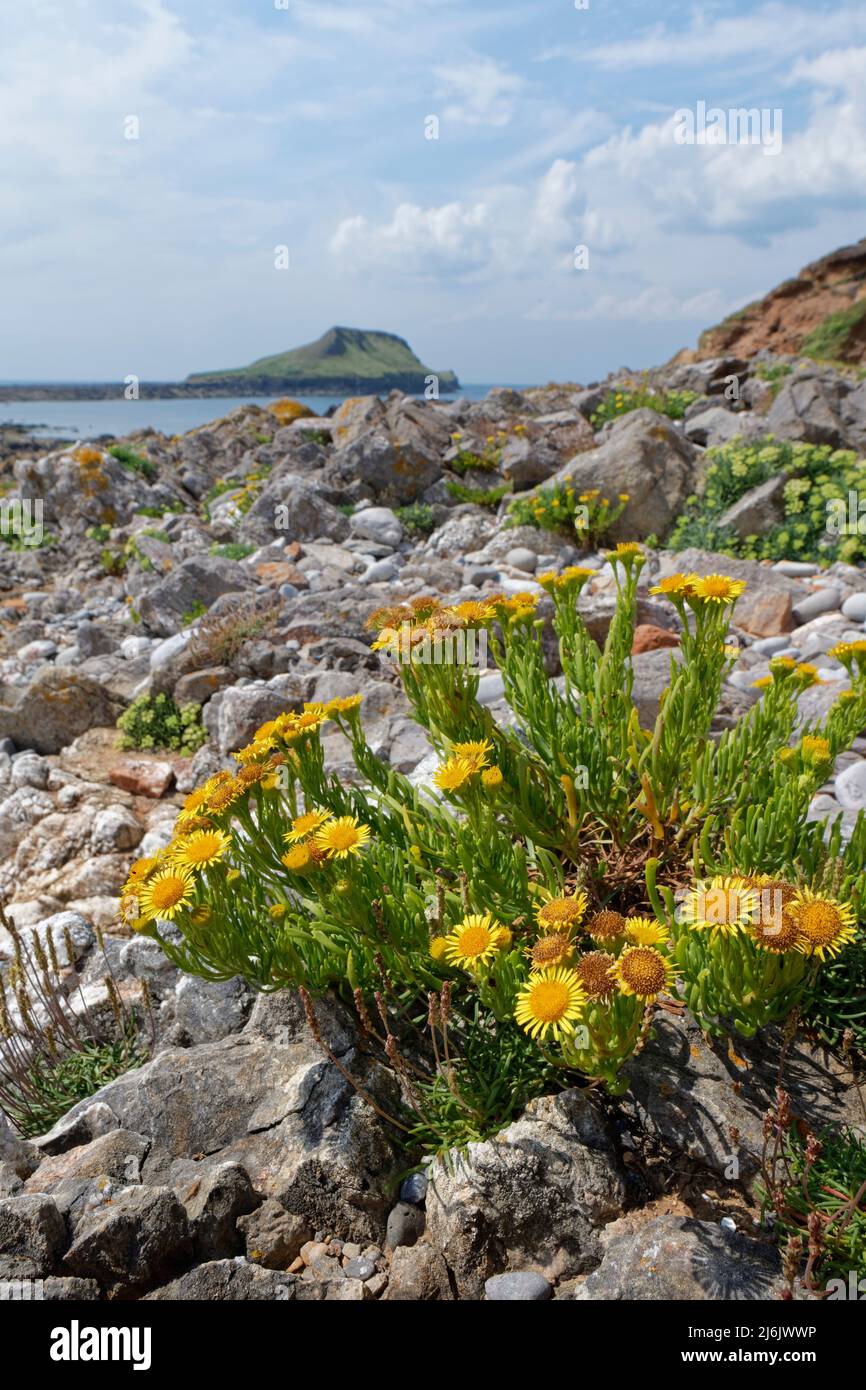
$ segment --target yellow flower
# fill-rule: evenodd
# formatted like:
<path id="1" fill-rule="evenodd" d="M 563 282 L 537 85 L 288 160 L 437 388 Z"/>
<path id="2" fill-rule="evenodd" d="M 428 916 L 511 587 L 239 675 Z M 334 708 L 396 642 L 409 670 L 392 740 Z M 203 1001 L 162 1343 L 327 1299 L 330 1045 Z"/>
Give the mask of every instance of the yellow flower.
<path id="1" fill-rule="evenodd" d="M 692 586 L 692 593 L 691 597 L 711 603 L 717 603 L 721 604 L 732 603 L 740 596 L 746 587 L 745 581 L 732 579 L 731 577 L 718 574 L 711 574 L 704 576 L 694 574 L 689 576 Z"/>
<path id="2" fill-rule="evenodd" d="M 751 687 L 760 689 L 767 688 L 773 684 L 773 679 L 771 675 L 766 675 L 751 682 Z"/>
<path id="3" fill-rule="evenodd" d="M 448 946 L 448 942 L 445 936 L 439 935 L 431 939 L 429 947 L 429 953 L 432 959 L 439 960 L 443 958 L 446 952 Z"/>
<path id="4" fill-rule="evenodd" d="M 481 781 L 485 788 L 489 790 L 493 790 L 497 789 L 503 785 L 503 774 L 500 768 L 494 765 L 483 770 L 481 776 Z"/>
<path id="5" fill-rule="evenodd" d="M 363 696 L 358 693 L 353 695 L 341 697 L 336 697 L 329 701 L 325 707 L 325 714 L 330 717 L 335 713 L 347 713 L 360 707 Z"/>
<path id="6" fill-rule="evenodd" d="M 450 964 L 460 966 L 470 971 L 479 969 L 490 963 L 493 957 L 505 944 L 503 927 L 489 914 L 469 914 L 448 934 L 444 954 Z"/>
<path id="7" fill-rule="evenodd" d="M 796 665 L 794 674 L 804 689 L 812 686 L 826 683 L 818 676 L 816 667 L 810 663 L 800 663 Z"/>
<path id="8" fill-rule="evenodd" d="M 550 1032 L 557 1041 L 574 1033 L 574 1024 L 581 1018 L 586 1001 L 586 995 L 575 972 L 565 967 L 556 967 L 532 977 L 517 997 L 515 1013 L 516 1022 L 534 1038 L 545 1039 Z"/>
<path id="9" fill-rule="evenodd" d="M 566 964 L 572 953 L 572 946 L 567 935 L 557 933 L 540 938 L 529 950 L 533 971 L 544 970 L 554 966 Z"/>
<path id="10" fill-rule="evenodd" d="M 744 879 L 734 876 L 715 876 L 708 883 L 699 882 L 686 899 L 682 911 L 682 920 L 695 930 L 708 931 L 713 939 L 717 936 L 735 936 L 744 931 L 759 916 L 759 905 L 754 891 Z"/>
<path id="11" fill-rule="evenodd" d="M 183 803 L 183 810 L 188 813 L 194 812 L 200 808 L 207 802 L 208 796 L 208 790 L 206 784 L 194 790 L 188 794 Z"/>
<path id="12" fill-rule="evenodd" d="M 541 927 L 555 931 L 563 929 L 569 931 L 583 919 L 587 904 L 587 896 L 584 890 L 579 889 L 570 897 L 553 897 L 543 903 L 536 911 L 536 919 Z"/>
<path id="13" fill-rule="evenodd" d="M 837 955 L 842 948 L 852 942 L 856 935 L 856 915 L 851 906 L 815 892 L 808 888 L 799 889 L 786 910 L 801 933 L 797 949 L 821 959 Z"/>
<path id="14" fill-rule="evenodd" d="M 313 809 L 292 820 L 292 829 L 286 833 L 283 838 L 288 843 L 293 844 L 304 839 L 317 831 L 328 821 L 332 818 L 332 813 L 325 809 Z"/>
<path id="15" fill-rule="evenodd" d="M 282 920 L 286 913 L 287 907 L 285 903 L 278 903 L 268 907 L 268 913 L 271 918 L 276 921 Z"/>
<path id="16" fill-rule="evenodd" d="M 819 736 L 805 735 L 801 740 L 800 749 L 804 763 L 810 766 L 819 766 L 830 761 L 833 757 L 828 739 Z"/>
<path id="17" fill-rule="evenodd" d="M 691 577 L 682 573 L 676 573 L 662 579 L 649 590 L 652 595 L 671 595 L 681 597 L 690 597 L 694 591 Z"/>
<path id="18" fill-rule="evenodd" d="M 208 795 L 208 808 L 217 813 L 228 808 L 243 793 L 243 786 L 233 779 L 219 783 Z"/>
<path id="19" fill-rule="evenodd" d="M 198 830 L 180 840 L 175 847 L 172 856 L 175 862 L 192 869 L 204 867 L 217 862 L 225 855 L 232 843 L 230 835 L 219 829 Z"/>
<path id="20" fill-rule="evenodd" d="M 481 771 L 487 764 L 489 756 L 494 746 L 490 740 L 481 740 L 472 742 L 456 743 L 451 746 L 454 754 L 470 763 L 473 771 Z"/>
<path id="21" fill-rule="evenodd" d="M 189 901 L 193 892 L 193 879 L 190 870 L 178 868 L 167 868 L 145 882 L 140 891 L 142 914 L 145 918 L 171 920 Z"/>
<path id="22" fill-rule="evenodd" d="M 359 824 L 357 820 L 349 815 L 329 820 L 318 830 L 314 837 L 314 842 L 318 848 L 324 851 L 329 859 L 340 859 L 352 855 L 357 855 L 370 838 L 370 828 L 365 824 Z"/>
<path id="23" fill-rule="evenodd" d="M 293 872 L 300 872 L 309 867 L 313 861 L 309 846 L 304 843 L 295 844 L 281 857 L 281 861 L 287 869 Z"/>
<path id="24" fill-rule="evenodd" d="M 614 549 L 606 552 L 606 558 L 610 561 L 619 561 L 628 564 L 639 559 L 643 561 L 646 557 L 640 545 L 636 542 L 619 542 Z"/>
<path id="25" fill-rule="evenodd" d="M 433 773 L 433 781 L 442 791 L 453 791 L 458 789 L 478 770 L 468 759 L 458 756 L 452 756 Z"/>
<path id="26" fill-rule="evenodd" d="M 630 941 L 638 945 L 647 946 L 655 946 L 666 941 L 668 937 L 667 929 L 651 918 L 637 916 L 625 918 L 625 932 Z"/>
<path id="27" fill-rule="evenodd" d="M 645 1000 L 653 999 L 660 993 L 671 988 L 673 983 L 673 966 L 657 950 L 650 946 L 635 945 L 626 947 L 616 962 L 614 973 L 623 994 L 632 995 Z"/>

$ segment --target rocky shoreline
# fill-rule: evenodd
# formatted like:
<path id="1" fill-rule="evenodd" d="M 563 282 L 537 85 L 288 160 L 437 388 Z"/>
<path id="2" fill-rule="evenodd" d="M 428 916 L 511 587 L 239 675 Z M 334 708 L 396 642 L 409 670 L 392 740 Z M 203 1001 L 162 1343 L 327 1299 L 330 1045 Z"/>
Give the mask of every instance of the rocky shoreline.
<path id="1" fill-rule="evenodd" d="M 325 1054 L 294 991 L 256 997 L 240 978 L 212 984 L 177 971 L 153 942 L 121 925 L 116 901 L 132 860 L 167 844 L 183 797 L 280 711 L 359 692 L 369 740 L 379 757 L 420 783 L 436 762 L 390 664 L 373 651 L 364 621 L 373 610 L 431 592 L 449 604 L 540 589 L 536 574 L 578 562 L 598 568 L 579 603 L 591 635 L 603 641 L 612 617 L 616 576 L 601 551 L 579 546 L 573 533 L 506 524 L 508 502 L 559 482 L 627 498 L 607 540 L 655 538 L 641 582 L 632 663 L 640 725 L 652 726 L 680 631 L 673 605 L 649 591 L 667 573 L 723 571 L 748 582 L 731 633 L 740 653 L 725 683 L 715 734 L 760 698 L 756 682 L 779 654 L 814 664 L 820 682 L 800 696 L 801 721 L 824 715 L 849 679 L 831 649 L 866 633 L 866 567 L 861 563 L 764 562 L 663 545 L 706 472 L 706 448 L 738 438 L 798 441 L 866 451 L 866 386 L 836 367 L 761 353 L 672 365 L 647 374 L 646 389 L 694 393 L 679 421 L 645 407 L 600 424 L 598 409 L 629 382 L 492 391 L 483 401 L 420 402 L 398 391 L 349 400 L 330 417 L 283 419 L 253 404 L 176 439 L 145 430 L 122 441 L 125 458 L 93 446 L 18 451 L 2 465 L 3 501 L 42 503 L 46 539 L 41 546 L 0 546 L 0 892 L 11 930 L 0 930 L 0 976 L 10 976 L 18 936 L 58 955 L 65 990 L 108 1026 L 116 990 L 135 1017 L 149 1060 L 76 1103 L 49 1131 L 25 1141 L 0 1121 L 0 1279 L 42 1279 L 46 1299 L 562 1300 L 773 1298 L 783 1289 L 782 1265 L 755 1196 L 765 1114 L 777 1083 L 782 1037 L 774 1031 L 734 1051 L 706 1040 L 681 1006 L 664 1011 L 621 1104 L 575 1088 L 536 1100 L 499 1135 L 401 1180 L 415 1160 L 345 1078 L 362 1073 L 367 1092 L 387 1094 L 394 1075 L 364 1057 L 353 1016 L 336 998 L 317 1002 Z M 809 1120 L 863 1125 L 852 1065 L 800 1038 L 786 1056 L 786 1087 Z M 115 721 L 136 699 L 161 693 L 202 706 L 203 743 L 196 751 L 120 750 Z M 835 765 L 809 814 L 850 834 L 866 801 L 866 729 Z M 748 536 L 776 523 L 766 493 L 740 500 L 734 519 Z M 494 668 L 481 677 L 479 696 L 499 721 L 511 718 Z M 354 777 L 341 735 L 323 735 L 326 769 Z"/>

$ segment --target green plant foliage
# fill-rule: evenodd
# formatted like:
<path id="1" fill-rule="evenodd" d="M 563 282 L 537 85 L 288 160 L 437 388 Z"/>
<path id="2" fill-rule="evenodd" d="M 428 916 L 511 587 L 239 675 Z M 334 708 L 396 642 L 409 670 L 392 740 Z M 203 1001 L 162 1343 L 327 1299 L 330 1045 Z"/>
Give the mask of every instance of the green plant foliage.
<path id="1" fill-rule="evenodd" d="M 255 545 L 243 542 L 229 542 L 227 543 L 214 543 L 209 550 L 211 555 L 235 561 L 242 561 L 255 551 Z"/>
<path id="2" fill-rule="evenodd" d="M 446 484 L 448 493 L 457 501 L 495 509 L 503 498 L 509 494 L 510 488 L 507 484 L 500 487 L 485 489 L 470 487 L 451 481 Z"/>
<path id="3" fill-rule="evenodd" d="M 427 504 L 416 502 L 396 509 L 395 513 L 407 532 L 413 536 L 426 536 L 431 534 L 434 528 L 434 516 L 432 507 Z"/>
<path id="4" fill-rule="evenodd" d="M 127 446 L 117 444 L 108 447 L 107 452 L 119 462 L 128 471 L 141 474 L 148 482 L 153 482 L 159 473 L 155 464 L 137 453 Z"/>
<path id="5" fill-rule="evenodd" d="M 657 391 L 650 387 L 645 376 L 639 384 L 627 383 L 626 388 L 611 390 L 591 418 L 591 426 L 596 432 L 606 423 L 641 408 L 649 408 L 671 419 L 682 419 L 688 407 L 698 398 L 696 392 L 681 390 Z"/>
<path id="6" fill-rule="evenodd" d="M 681 613 L 682 643 L 653 729 L 642 729 L 632 697 L 631 649 L 644 553 L 623 543 L 612 553 L 618 601 L 603 648 L 593 640 L 578 613 L 577 598 L 594 571 L 582 566 L 538 577 L 552 601 L 563 676 L 562 690 L 548 680 L 536 594 L 501 595 L 448 608 L 432 597 L 376 612 L 374 648 L 395 658 L 409 704 L 441 759 L 428 787 L 420 787 L 382 762 L 366 741 L 357 695 L 270 719 L 236 755 L 237 773 L 219 773 L 188 797 L 165 856 L 133 867 L 121 908 L 132 928 L 156 938 L 175 965 L 212 981 L 241 975 L 263 991 L 298 985 L 312 995 L 333 987 L 355 1006 L 371 1049 L 380 1048 L 404 1083 L 403 1106 L 393 1117 L 399 1130 L 431 1151 L 492 1132 L 533 1094 L 591 1078 L 616 1095 L 625 1088 L 624 1063 L 645 1045 L 658 996 L 680 995 L 708 1031 L 734 1028 L 748 1036 L 801 1006 L 824 966 L 844 959 L 856 936 L 866 878 L 866 818 L 859 816 L 850 844 L 807 819 L 810 801 L 836 758 L 866 723 L 866 642 L 833 649 L 852 677 L 822 725 L 797 732 L 797 695 L 816 680 L 813 669 L 776 658 L 759 702 L 717 740 L 709 735 L 732 654 L 724 639 L 743 583 L 721 576 L 670 576 L 657 586 Z M 488 640 L 516 723 L 503 726 L 479 700 L 471 642 Z M 328 719 L 346 736 L 358 774 L 354 783 L 326 772 L 320 729 Z"/>
<path id="7" fill-rule="evenodd" d="M 855 561 L 866 558 L 866 535 L 860 535 L 858 517 L 852 530 L 849 520 L 849 494 L 866 495 L 866 462 L 851 451 L 800 442 L 777 441 L 768 436 L 754 441 L 739 440 L 707 450 L 708 464 L 703 495 L 690 498 L 666 545 L 675 550 L 696 546 L 756 560 L 794 558 L 812 562 Z M 752 488 L 781 473 L 787 478 L 784 488 L 784 521 L 762 534 L 742 538 L 719 521 L 725 510 Z"/>
<path id="8" fill-rule="evenodd" d="M 168 749 L 191 755 L 206 741 L 207 735 L 200 721 L 200 705 L 192 703 L 179 707 L 169 695 L 161 693 L 154 696 L 141 695 L 118 717 L 117 726 L 122 732 L 121 747 L 127 749 L 134 748 L 146 750 Z"/>
<path id="9" fill-rule="evenodd" d="M 830 315 L 806 336 L 801 346 L 803 355 L 817 360 L 844 361 L 849 354 L 853 339 L 862 343 L 864 320 L 866 316 L 866 299 L 860 299 L 845 309 Z"/>
<path id="10" fill-rule="evenodd" d="M 578 541 L 586 548 L 595 548 L 605 537 L 613 524 L 622 514 L 629 499 L 627 494 L 620 494 L 615 502 L 603 497 L 598 489 L 592 489 L 577 495 L 572 480 L 539 489 L 531 495 L 517 497 L 509 504 L 507 526 L 531 525 L 546 530 L 563 533 L 573 537 L 576 532 Z"/>

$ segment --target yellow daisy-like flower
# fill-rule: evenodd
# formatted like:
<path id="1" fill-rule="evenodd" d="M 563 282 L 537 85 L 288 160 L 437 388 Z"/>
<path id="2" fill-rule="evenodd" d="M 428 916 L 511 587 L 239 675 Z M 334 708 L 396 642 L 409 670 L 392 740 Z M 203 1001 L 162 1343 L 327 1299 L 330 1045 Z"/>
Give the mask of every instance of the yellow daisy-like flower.
<path id="1" fill-rule="evenodd" d="M 756 894 L 757 912 L 752 922 L 745 927 L 749 934 L 758 945 L 772 952 L 779 953 L 793 949 L 798 945 L 799 931 L 796 924 L 787 912 L 787 908 L 797 895 L 798 889 L 784 880 L 767 874 L 747 876 L 743 881 Z"/>
<path id="2" fill-rule="evenodd" d="M 353 695 L 341 697 L 336 697 L 329 701 L 325 707 L 325 712 L 329 717 L 336 713 L 348 713 L 360 707 L 363 696 L 358 693 Z"/>
<path id="3" fill-rule="evenodd" d="M 180 840 L 175 846 L 172 857 L 175 862 L 192 869 L 202 868 L 217 862 L 224 857 L 232 843 L 231 836 L 219 828 L 209 830 L 198 830 Z"/>
<path id="4" fill-rule="evenodd" d="M 573 1034 L 575 1025 L 581 1018 L 587 998 L 575 971 L 562 967 L 556 967 L 532 977 L 517 997 L 515 1012 L 516 1021 L 532 1038 L 545 1039 L 550 1033 L 556 1041 Z"/>
<path id="5" fill-rule="evenodd" d="M 180 868 L 167 868 L 157 874 L 143 885 L 140 891 L 140 898 L 142 914 L 145 918 L 170 920 L 191 900 L 194 884 L 191 871 Z"/>
<path id="6" fill-rule="evenodd" d="M 467 625 L 483 625 L 488 621 L 491 615 L 491 611 L 488 603 L 475 600 L 468 600 L 445 610 L 449 614 L 458 618 Z"/>
<path id="7" fill-rule="evenodd" d="M 720 574 L 711 574 L 703 576 L 693 574 L 688 577 L 692 586 L 692 593 L 691 597 L 713 603 L 732 603 L 742 594 L 746 587 L 745 581 L 739 580 Z"/>
<path id="8" fill-rule="evenodd" d="M 208 797 L 208 808 L 213 812 L 218 813 L 226 809 L 240 797 L 244 790 L 241 784 L 232 779 L 222 782 L 213 788 Z"/>
<path id="9" fill-rule="evenodd" d="M 433 775 L 433 781 L 442 791 L 454 791 L 460 789 L 477 770 L 468 759 L 458 756 L 453 756 L 446 760 Z"/>
<path id="10" fill-rule="evenodd" d="M 369 840 L 371 832 L 369 826 L 360 823 L 352 816 L 343 816 L 328 821 L 315 833 L 314 842 L 318 848 L 324 851 L 329 859 L 341 859 L 351 855 L 358 855 L 361 849 Z"/>
<path id="11" fill-rule="evenodd" d="M 142 883 L 151 874 L 161 861 L 159 856 L 148 856 L 140 859 L 135 862 L 129 870 L 128 879 L 129 884 L 134 885 Z"/>
<path id="12" fill-rule="evenodd" d="M 429 953 L 432 959 L 439 960 L 444 957 L 448 946 L 448 939 L 444 936 L 439 935 L 432 938 L 429 945 Z"/>
<path id="13" fill-rule="evenodd" d="M 614 943 L 625 935 L 626 918 L 621 914 L 611 910 L 602 910 L 594 915 L 586 925 L 586 932 L 598 943 Z"/>
<path id="14" fill-rule="evenodd" d="M 632 561 L 645 558 L 642 548 L 638 542 L 618 542 L 613 550 L 606 551 L 606 558 L 610 561 L 620 561 L 627 564 Z"/>
<path id="15" fill-rule="evenodd" d="M 190 814 L 200 809 L 208 801 L 208 790 L 206 784 L 189 793 L 183 801 L 183 811 Z"/>
<path id="16" fill-rule="evenodd" d="M 489 914 L 469 914 L 448 934 L 444 954 L 449 963 L 471 971 L 480 969 L 489 964 L 493 957 L 505 945 L 503 926 Z"/>
<path id="17" fill-rule="evenodd" d="M 540 926 L 552 931 L 571 930 L 579 924 L 585 914 L 587 903 L 587 896 L 585 890 L 579 889 L 570 897 L 552 897 L 541 905 L 536 912 L 536 919 Z"/>
<path id="18" fill-rule="evenodd" d="M 481 776 L 481 781 L 484 787 L 490 790 L 495 790 L 502 786 L 504 780 L 502 771 L 498 766 L 494 765 L 483 770 Z"/>
<path id="19" fill-rule="evenodd" d="M 755 679 L 751 684 L 752 688 L 763 689 L 770 687 L 773 683 L 773 678 L 769 675 L 768 675 Z"/>
<path id="20" fill-rule="evenodd" d="M 650 594 L 683 597 L 689 597 L 693 592 L 692 577 L 682 573 L 676 573 L 662 579 L 650 589 Z"/>
<path id="21" fill-rule="evenodd" d="M 452 750 L 454 755 L 465 759 L 472 765 L 473 771 L 479 771 L 487 765 L 489 756 L 493 749 L 493 743 L 489 740 L 481 740 L 452 744 Z"/>
<path id="22" fill-rule="evenodd" d="M 804 887 L 798 891 L 786 910 L 796 925 L 800 934 L 798 949 L 823 960 L 827 956 L 833 957 L 854 940 L 856 933 L 856 915 L 852 907 Z"/>
<path id="23" fill-rule="evenodd" d="M 667 940 L 668 934 L 667 929 L 652 918 L 637 916 L 625 918 L 625 933 L 631 942 L 644 946 L 655 946 Z"/>
<path id="24" fill-rule="evenodd" d="M 293 845 L 285 854 L 281 856 L 281 861 L 287 869 L 293 872 L 300 872 L 308 868 L 313 862 L 310 849 L 306 843 L 298 843 Z"/>
<path id="25" fill-rule="evenodd" d="M 622 993 L 646 1000 L 654 999 L 659 993 L 672 988 L 674 975 L 672 964 L 652 946 L 635 945 L 626 947 L 616 962 L 614 973 Z"/>
<path id="26" fill-rule="evenodd" d="M 567 963 L 572 953 L 572 945 L 567 936 L 558 933 L 543 937 L 532 946 L 529 951 L 533 970 L 536 971 Z"/>
<path id="27" fill-rule="evenodd" d="M 814 664 L 808 663 L 798 663 L 795 668 L 794 676 L 804 689 L 817 685 L 821 685 L 826 683 L 818 674 L 817 669 Z"/>
<path id="28" fill-rule="evenodd" d="M 269 776 L 270 769 L 264 763 L 251 763 L 240 768 L 237 775 L 237 782 L 241 788 L 247 788 Z"/>
<path id="29" fill-rule="evenodd" d="M 682 911 L 682 920 L 695 930 L 708 931 L 713 939 L 717 936 L 733 936 L 741 933 L 758 918 L 759 910 L 758 902 L 754 891 L 744 879 L 734 876 L 716 876 L 707 883 L 698 883 L 685 900 Z"/>
<path id="30" fill-rule="evenodd" d="M 292 820 L 292 829 L 286 833 L 283 838 L 289 844 L 297 843 L 318 831 L 324 824 L 332 818 L 332 813 L 325 809 L 313 809 Z"/>
<path id="31" fill-rule="evenodd" d="M 593 951 L 580 956 L 576 962 L 574 968 L 582 987 L 590 999 L 606 1000 L 617 991 L 617 980 L 613 972 L 617 959 L 606 951 Z"/>
<path id="32" fill-rule="evenodd" d="M 256 739 L 233 754 L 235 761 L 243 765 L 257 762 L 275 746 L 273 738 L 261 739 Z"/>

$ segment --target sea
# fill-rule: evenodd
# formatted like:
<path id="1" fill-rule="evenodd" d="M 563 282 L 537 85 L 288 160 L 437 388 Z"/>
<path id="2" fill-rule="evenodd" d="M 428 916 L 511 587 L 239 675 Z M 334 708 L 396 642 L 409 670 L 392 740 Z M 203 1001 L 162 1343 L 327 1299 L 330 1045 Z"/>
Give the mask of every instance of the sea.
<path id="1" fill-rule="evenodd" d="M 34 437 L 89 440 L 104 436 L 122 437 L 148 427 L 170 436 L 180 434 L 222 417 L 237 406 L 253 403 L 265 406 L 274 401 L 274 397 L 213 396 L 204 398 L 159 398 L 128 401 L 124 399 L 33 401 L 0 400 L 0 426 L 15 424 L 26 428 Z M 321 416 L 348 397 L 344 395 L 312 395 L 294 397 Z M 453 400 L 463 397 L 479 401 L 493 388 L 488 384 L 466 384 L 454 395 L 440 399 Z M 495 383 L 518 389 L 522 386 L 509 383 Z"/>

